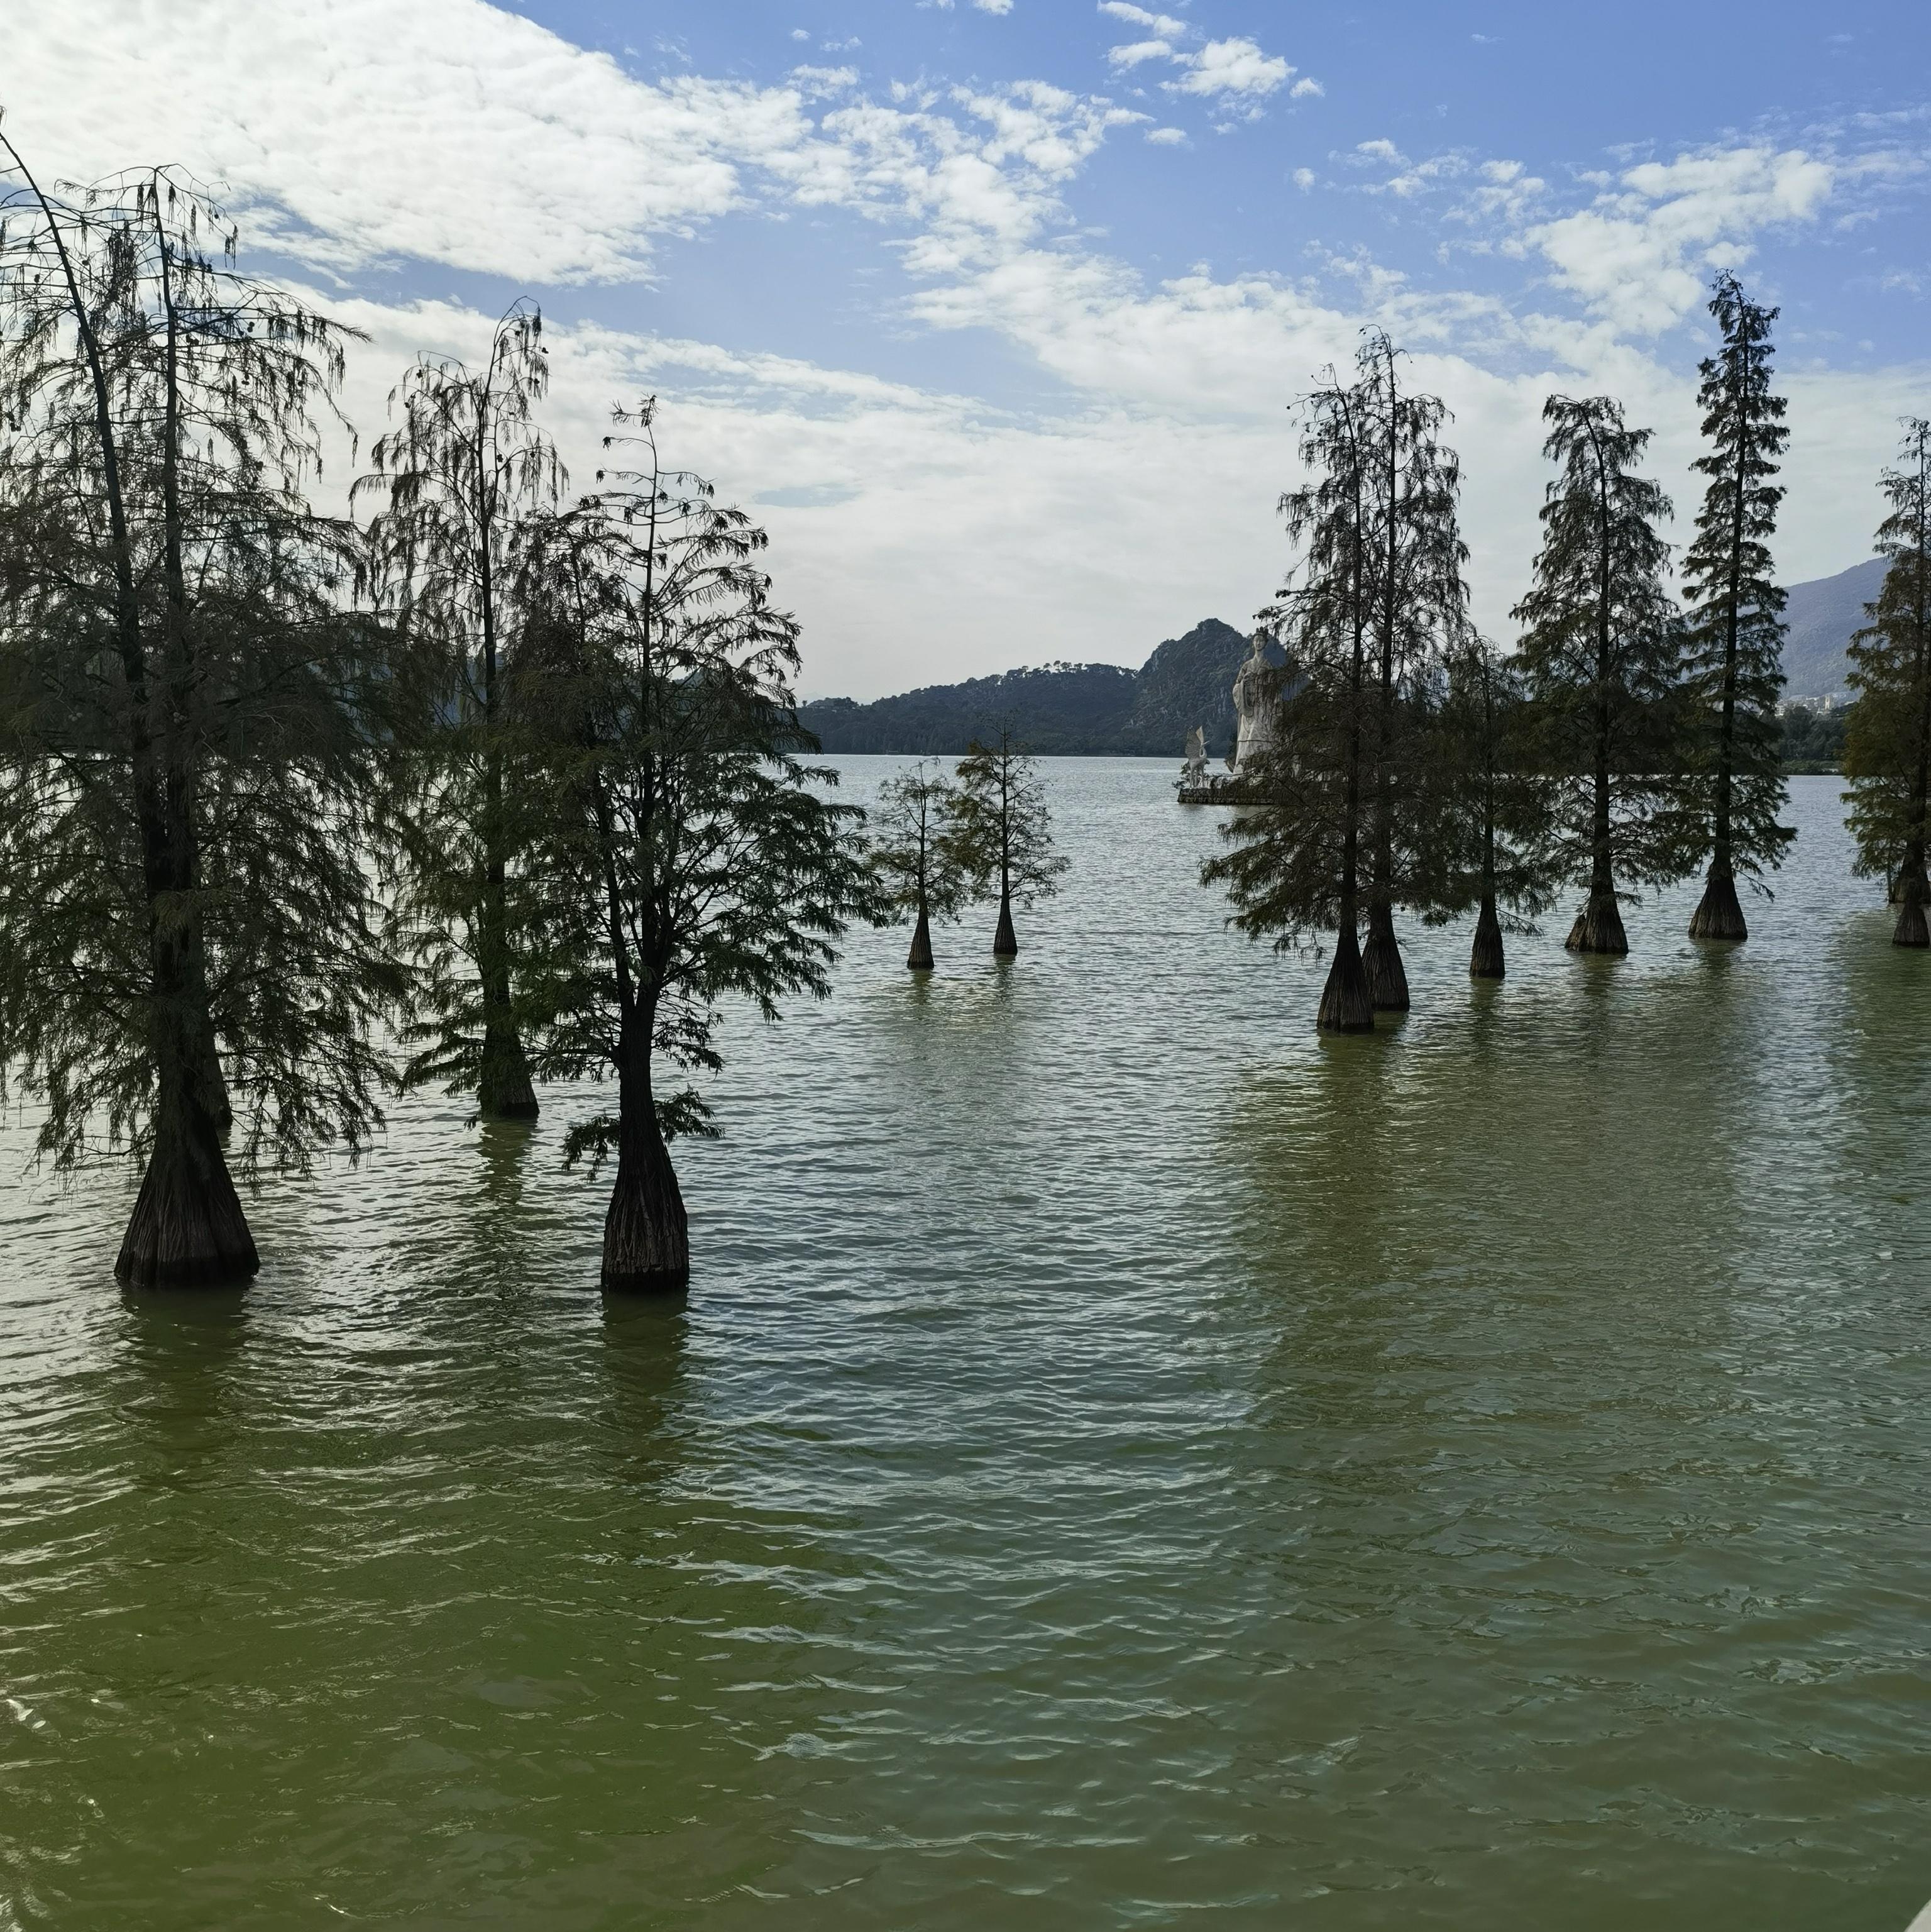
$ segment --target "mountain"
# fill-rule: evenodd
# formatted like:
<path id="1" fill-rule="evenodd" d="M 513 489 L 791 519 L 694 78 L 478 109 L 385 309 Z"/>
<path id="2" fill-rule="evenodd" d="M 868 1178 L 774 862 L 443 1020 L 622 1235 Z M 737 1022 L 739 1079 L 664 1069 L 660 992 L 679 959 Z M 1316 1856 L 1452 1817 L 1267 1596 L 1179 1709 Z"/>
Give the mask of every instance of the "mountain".
<path id="1" fill-rule="evenodd" d="M 1789 586 L 1786 614 L 1787 629 L 1783 659 L 1790 698 L 1817 698 L 1845 692 L 1848 668 L 1846 650 L 1850 636 L 1867 622 L 1864 607 L 1876 598 L 1887 565 L 1882 558 L 1873 558 L 1835 575 Z"/>
<path id="2" fill-rule="evenodd" d="M 819 699 L 800 707 L 800 718 L 829 754 L 880 753 L 956 756 L 1009 717 L 1021 740 L 1039 754 L 1148 755 L 1179 758 L 1194 725 L 1204 726 L 1210 758 L 1223 757 L 1231 748 L 1236 722 L 1231 688 L 1249 647 L 1246 638 L 1227 622 L 1207 618 L 1182 637 L 1163 641 L 1137 671 L 1117 664 L 1059 663 L 921 689 L 862 704 L 847 698 Z M 1875 558 L 1834 576 L 1789 586 L 1784 662 L 1789 698 L 1810 700 L 1844 692 L 1848 640 L 1864 622 L 1864 606 L 1876 597 L 1885 563 Z M 1269 653 L 1276 664 L 1285 660 L 1276 647 Z"/>
<path id="3" fill-rule="evenodd" d="M 800 718 L 829 752 L 958 755 L 1009 716 L 1019 739 L 1040 754 L 1182 755 L 1186 736 L 1197 724 L 1204 728 L 1210 755 L 1224 755 L 1231 748 L 1236 722 L 1231 686 L 1249 646 L 1243 634 L 1222 621 L 1208 618 L 1180 638 L 1163 641 L 1137 672 L 1117 665 L 1057 664 L 924 688 L 862 704 L 844 698 L 820 699 L 800 707 Z"/>

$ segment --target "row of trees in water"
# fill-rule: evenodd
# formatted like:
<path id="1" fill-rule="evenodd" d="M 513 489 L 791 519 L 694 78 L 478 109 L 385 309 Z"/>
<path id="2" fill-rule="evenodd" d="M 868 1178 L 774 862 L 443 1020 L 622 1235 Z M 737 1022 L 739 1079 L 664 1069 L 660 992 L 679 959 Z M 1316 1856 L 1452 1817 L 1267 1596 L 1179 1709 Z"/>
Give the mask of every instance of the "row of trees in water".
<path id="1" fill-rule="evenodd" d="M 1471 973 L 1501 976 L 1506 930 L 1528 930 L 1570 886 L 1582 894 L 1566 944 L 1578 952 L 1626 953 L 1621 905 L 1644 890 L 1703 872 L 1692 938 L 1735 943 L 1748 937 L 1738 881 L 1762 890 L 1787 848 L 1779 717 L 1784 595 L 1771 574 L 1787 406 L 1771 386 L 1773 310 L 1722 274 L 1709 303 L 1721 346 L 1701 367 L 1705 497 L 1682 564 L 1683 599 L 1672 593 L 1668 497 L 1642 467 L 1652 432 L 1630 426 L 1614 398 L 1551 396 L 1543 410 L 1549 482 L 1529 590 L 1515 608 L 1517 648 L 1505 656 L 1471 624 L 1457 510 L 1462 478 L 1441 399 L 1407 388 L 1395 345 L 1370 331 L 1348 380 L 1330 373 L 1302 404 L 1303 483 L 1281 499 L 1297 567 L 1276 603 L 1261 614 L 1288 647 L 1271 748 L 1240 776 L 1243 803 L 1203 877 L 1228 889 L 1237 925 L 1285 948 L 1334 940 L 1317 1021 L 1322 1030 L 1359 1032 L 1410 1001 L 1394 920 L 1404 910 L 1431 923 L 1475 912 Z M 1845 765 L 1859 872 L 1890 882 L 1899 946 L 1927 946 L 1927 791 L 1931 791 L 1931 423 L 1906 418 L 1901 460 L 1879 479 L 1888 506 L 1876 540 L 1890 565 L 1868 624 L 1854 639 Z"/>
<path id="2" fill-rule="evenodd" d="M 615 1162 L 602 1272 L 612 1288 L 674 1286 L 688 1269 L 685 1218 L 668 1143 L 713 1127 L 690 1073 L 715 1067 L 718 1003 L 739 999 L 771 1016 L 788 996 L 821 992 L 845 926 L 892 910 L 861 825 L 796 721 L 796 623 L 771 601 L 762 531 L 658 454 L 654 406 L 616 413 L 594 490 L 574 496 L 538 414 L 547 378 L 540 315 L 519 304 L 498 326 L 482 367 L 427 358 L 406 370 L 343 517 L 310 501 L 354 334 L 235 264 L 235 236 L 204 192 L 166 170 L 45 194 L 1 136 L 12 178 L 0 224 L 0 1061 L 45 1107 L 38 1149 L 58 1167 L 131 1150 L 145 1164 L 117 1272 L 142 1286 L 245 1279 L 257 1258 L 234 1177 L 367 1142 L 388 1090 L 429 1082 L 473 1093 L 484 1117 L 530 1118 L 544 1080 L 607 1080 L 616 1104 L 569 1131 L 566 1157 Z M 997 875 L 994 808 L 954 827 L 957 862 Z"/>
<path id="3" fill-rule="evenodd" d="M 0 195 L 0 1065 L 45 1108 L 37 1144 L 58 1168 L 131 1150 L 143 1175 L 116 1270 L 140 1286 L 238 1280 L 257 1264 L 235 1176 L 367 1144 L 388 1090 L 430 1082 L 474 1094 L 481 1116 L 530 1118 L 546 1080 L 606 1081 L 615 1104 L 569 1131 L 565 1157 L 615 1163 L 601 1270 L 611 1288 L 674 1286 L 688 1275 L 688 1238 L 670 1144 L 715 1130 L 691 1075 L 716 1068 L 719 1006 L 819 994 L 853 920 L 911 922 L 914 968 L 930 964 L 930 924 L 975 897 L 998 903 L 995 952 L 1015 950 L 1011 909 L 1053 889 L 1061 870 L 1036 772 L 1006 732 L 946 774 L 921 766 L 886 787 L 872 838 L 796 724 L 797 625 L 772 602 L 761 530 L 658 453 L 655 405 L 615 413 L 593 490 L 574 496 L 539 416 L 547 376 L 540 314 L 519 304 L 497 327 L 482 366 L 427 358 L 408 368 L 341 517 L 310 500 L 355 334 L 236 265 L 235 232 L 196 184 L 162 170 L 45 193 L 1 134 L 10 182 Z M 1384 339 L 1307 406 L 1308 483 L 1283 503 L 1303 562 L 1277 613 L 1300 677 L 1262 791 L 1210 869 L 1254 932 L 1339 934 L 1321 1023 L 1356 1028 L 1406 998 L 1393 915 L 1478 910 L 1477 970 L 1501 970 L 1502 923 L 1533 918 L 1570 877 L 1590 886 L 1573 944 L 1619 948 L 1618 893 L 1709 860 L 1702 930 L 1741 938 L 1734 880 L 1773 866 L 1782 846 L 1771 714 L 1778 597 L 1766 574 L 1782 404 L 1768 389 L 1768 315 L 1720 286 L 1726 350 L 1705 371 L 1712 488 L 1690 566 L 1699 601 L 1686 625 L 1663 590 L 1662 498 L 1636 472 L 1645 439 L 1604 399 L 1549 405 L 1555 484 L 1520 652 L 1505 659 L 1470 632 L 1442 405 L 1408 392 Z M 1925 747 L 1931 738 L 1926 526 L 1931 429 L 1915 424 L 1882 538 L 1894 565 L 1858 658 L 1853 808 L 1866 863 L 1899 880 L 1901 943 L 1924 943 Z"/>

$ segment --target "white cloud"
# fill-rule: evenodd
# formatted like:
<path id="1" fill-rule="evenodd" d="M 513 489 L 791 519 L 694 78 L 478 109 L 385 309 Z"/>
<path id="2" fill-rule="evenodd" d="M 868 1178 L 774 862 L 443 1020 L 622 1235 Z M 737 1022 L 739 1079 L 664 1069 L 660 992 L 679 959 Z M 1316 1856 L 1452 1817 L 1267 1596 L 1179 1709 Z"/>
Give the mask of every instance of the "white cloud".
<path id="1" fill-rule="evenodd" d="M 1171 126 L 1156 127 L 1147 131 L 1144 138 L 1149 142 L 1157 145 L 1180 145 L 1186 143 L 1187 137 L 1183 130 Z"/>
<path id="2" fill-rule="evenodd" d="M 1099 0 L 1099 12 L 1148 28 L 1164 40 L 1177 40 L 1186 37 L 1192 30 L 1185 21 L 1146 10 L 1126 0 Z"/>
<path id="3" fill-rule="evenodd" d="M 1197 53 L 1187 57 L 1189 71 L 1175 81 L 1162 83 L 1171 91 L 1205 96 L 1228 94 L 1264 96 L 1280 88 L 1294 70 L 1285 58 L 1266 55 L 1255 42 L 1240 37 L 1207 42 Z"/>
<path id="4" fill-rule="evenodd" d="M 1114 46 L 1108 51 L 1108 62 L 1116 68 L 1129 68 L 1153 59 L 1177 60 L 1181 57 L 1175 50 L 1162 40 L 1150 40 Z"/>
<path id="5" fill-rule="evenodd" d="M 1751 238 L 1762 229 L 1801 225 L 1815 220 L 1833 193 L 1834 167 L 1802 151 L 1746 146 L 1685 154 L 1671 163 L 1645 163 L 1624 170 L 1616 187 L 1600 195 L 1591 208 L 1532 226 L 1523 239 L 1549 261 L 1556 280 L 1624 333 L 1650 336 L 1669 327 L 1701 304 L 1711 271 L 1741 266 L 1753 253 Z"/>
<path id="6" fill-rule="evenodd" d="M 1309 191 L 1316 183 L 1317 177 L 1313 170 L 1303 166 L 1294 170 L 1291 178 L 1296 188 L 1303 192 Z"/>
<path id="7" fill-rule="evenodd" d="M 973 0 L 973 4 L 979 10 L 991 15 L 1003 16 L 1009 14 L 1012 9 L 1015 0 Z"/>
<path id="8" fill-rule="evenodd" d="M 1304 76 L 1295 82 L 1289 91 L 1291 98 L 1301 98 L 1325 95 L 1325 88 L 1322 83 L 1309 76 Z"/>

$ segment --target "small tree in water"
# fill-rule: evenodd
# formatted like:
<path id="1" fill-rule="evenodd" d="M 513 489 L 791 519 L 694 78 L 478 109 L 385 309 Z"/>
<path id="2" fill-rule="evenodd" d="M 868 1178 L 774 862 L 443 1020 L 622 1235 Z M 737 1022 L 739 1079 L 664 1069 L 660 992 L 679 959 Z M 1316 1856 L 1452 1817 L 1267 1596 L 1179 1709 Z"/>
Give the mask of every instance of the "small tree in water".
<path id="1" fill-rule="evenodd" d="M 1851 826 L 1858 843 L 1858 872 L 1888 877 L 1900 908 L 1893 943 L 1910 948 L 1931 945 L 1931 924 L 1927 924 L 1927 800 L 1931 799 L 1931 421 L 1906 418 L 1902 462 L 1882 475 L 1881 486 L 1891 507 L 1877 532 L 1877 548 L 1890 562 L 1876 602 L 1867 608 L 1871 622 L 1852 640 L 1850 683 L 1858 696 L 1849 712 L 1843 761 Z"/>
<path id="2" fill-rule="evenodd" d="M 476 1094 L 481 1115 L 530 1119 L 538 1112 L 517 1011 L 517 948 L 526 911 L 520 859 L 529 836 L 513 686 L 514 585 L 533 521 L 556 504 L 565 478 L 554 448 L 534 418 L 548 380 L 539 311 L 519 302 L 498 324 L 483 368 L 427 357 L 410 368 L 390 400 L 400 421 L 373 446 L 370 472 L 356 482 L 353 496 L 383 500 L 369 530 L 383 603 L 418 646 L 442 657 L 445 722 L 418 760 L 390 842 L 397 926 L 425 968 L 428 1022 L 417 1030 L 424 1046 L 405 1072 L 409 1084 L 438 1079 Z"/>
<path id="3" fill-rule="evenodd" d="M 952 846 L 979 897 L 991 897 L 996 889 L 999 910 L 993 949 L 995 956 L 1016 956 L 1018 949 L 1011 912 L 1015 902 L 1028 910 L 1039 898 L 1054 894 L 1069 862 L 1054 853 L 1049 809 L 1034 758 L 1015 744 L 1009 724 L 1002 723 L 993 746 L 973 740 L 955 771 L 959 783 Z"/>
<path id="4" fill-rule="evenodd" d="M 1784 490 L 1772 482 L 1788 440 L 1785 400 L 1770 391 L 1771 326 L 1779 312 L 1749 302 L 1733 274 L 1719 275 L 1709 308 L 1723 331 L 1721 351 L 1701 364 L 1704 436 L 1710 448 L 1694 466 L 1711 480 L 1683 568 L 1692 612 L 1689 643 L 1697 721 L 1689 746 L 1696 777 L 1695 848 L 1709 859 L 1706 890 L 1690 925 L 1692 938 L 1741 942 L 1748 934 L 1735 881 L 1739 869 L 1755 880 L 1766 866 L 1776 867 L 1795 830 L 1777 822 L 1786 793 L 1782 772 L 1782 733 L 1775 706 L 1784 682 L 1781 665 L 1785 592 L 1774 582 L 1769 545 Z"/>
<path id="5" fill-rule="evenodd" d="M 535 1058 L 546 1076 L 616 1078 L 618 1108 L 571 1129 L 565 1158 L 616 1156 L 617 1172 L 604 1228 L 602 1281 L 610 1289 L 676 1289 L 688 1279 L 687 1216 L 667 1143 L 714 1132 L 705 1102 L 688 1084 L 666 1092 L 659 1068 L 715 1070 L 718 1003 L 733 996 L 774 1020 L 784 995 L 825 993 L 835 943 L 850 920 L 876 909 L 856 826 L 862 814 L 823 796 L 837 774 L 796 759 L 802 741 L 790 684 L 798 665 L 796 621 L 769 603 L 769 580 L 754 562 L 766 539 L 739 511 L 717 508 L 707 483 L 659 466 L 650 404 L 619 420 L 643 462 L 613 477 L 613 488 L 535 528 L 522 569 L 523 679 L 550 732 L 535 790 L 543 820 L 532 857 L 545 910 L 533 928 L 528 969 L 535 1007 L 544 1016 Z"/>
<path id="6" fill-rule="evenodd" d="M 937 766 L 921 761 L 910 770 L 881 784 L 874 820 L 877 827 L 871 857 L 888 907 L 901 918 L 910 916 L 915 923 L 907 964 L 913 970 L 930 970 L 934 964 L 930 938 L 930 920 L 956 916 L 968 885 L 958 852 L 955 823 L 959 795 Z"/>
<path id="7" fill-rule="evenodd" d="M 1525 627 L 1520 654 L 1528 690 L 1539 713 L 1543 752 L 1558 778 L 1552 826 L 1561 875 L 1587 883 L 1588 897 L 1566 943 L 1571 951 L 1624 955 L 1629 949 L 1618 902 L 1625 883 L 1660 884 L 1683 875 L 1678 736 L 1682 658 L 1680 624 L 1663 583 L 1669 548 L 1655 528 L 1671 512 L 1661 488 L 1635 472 L 1651 432 L 1628 428 L 1614 399 L 1552 397 L 1545 405 L 1546 454 L 1562 466 L 1540 514 L 1545 532 L 1530 592 L 1512 614 Z"/>
<path id="8" fill-rule="evenodd" d="M 1501 979 L 1506 975 L 1504 932 L 1534 932 L 1535 918 L 1552 903 L 1551 860 L 1548 846 L 1551 784 L 1536 770 L 1520 668 L 1472 632 L 1450 658 L 1445 693 L 1438 718 L 1436 829 L 1432 842 L 1443 867 L 1433 917 L 1446 920 L 1474 905 L 1478 911 L 1468 969 L 1472 977 Z"/>
<path id="9" fill-rule="evenodd" d="M 101 1142 L 143 1158 L 145 1170 L 116 1272 L 139 1286 L 235 1282 L 256 1270 L 256 1252 L 220 1137 L 232 1089 L 245 1125 L 241 1164 L 301 1163 L 319 1144 L 358 1147 L 376 1124 L 385 1064 L 370 1039 L 373 1018 L 401 992 L 355 854 L 394 681 L 378 633 L 352 614 L 358 545 L 351 529 L 312 514 L 302 490 L 319 460 L 314 412 L 331 406 L 346 331 L 233 267 L 234 234 L 195 185 L 166 170 L 118 177 L 82 193 L 43 194 L 3 137 L 14 176 L 0 236 L 0 1052 L 46 1106 L 39 1149 L 64 1167 Z"/>

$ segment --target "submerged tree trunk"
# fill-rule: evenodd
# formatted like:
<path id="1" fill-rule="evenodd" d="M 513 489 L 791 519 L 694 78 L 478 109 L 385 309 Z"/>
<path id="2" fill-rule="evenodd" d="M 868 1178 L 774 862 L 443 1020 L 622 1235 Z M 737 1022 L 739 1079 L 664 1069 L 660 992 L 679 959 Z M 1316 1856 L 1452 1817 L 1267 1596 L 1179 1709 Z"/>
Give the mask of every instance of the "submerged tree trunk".
<path id="1" fill-rule="evenodd" d="M 1927 892 L 1926 868 L 1921 854 L 1914 869 L 1908 866 L 1902 878 L 1902 906 L 1894 933 L 1893 944 L 1912 948 L 1931 947 L 1931 922 L 1927 922 L 1927 901 L 1931 901 L 1931 892 Z"/>
<path id="2" fill-rule="evenodd" d="M 1707 877 L 1706 889 L 1690 924 L 1689 937 L 1700 940 L 1741 942 L 1747 938 L 1747 928 L 1732 874 L 1726 868 L 1720 872 L 1714 862 Z"/>
<path id="3" fill-rule="evenodd" d="M 1002 889 L 1000 910 L 993 948 L 994 956 L 1015 957 L 1018 950 L 1012 917 L 1009 890 Z"/>
<path id="4" fill-rule="evenodd" d="M 487 868 L 478 964 L 483 1006 L 484 1034 L 478 1088 L 478 1113 L 487 1118 L 529 1120 L 537 1118 L 540 1111 L 512 1007 L 508 956 L 506 868 L 500 856 L 491 856 Z"/>
<path id="5" fill-rule="evenodd" d="M 1411 1000 L 1404 967 L 1394 930 L 1391 905 L 1378 892 L 1370 905 L 1368 943 L 1362 956 L 1366 981 L 1374 1010 L 1402 1012 L 1410 1010 Z"/>
<path id="6" fill-rule="evenodd" d="M 917 970 L 931 970 L 935 964 L 930 940 L 928 914 L 925 904 L 921 901 L 907 962 L 908 969 Z"/>
<path id="7" fill-rule="evenodd" d="M 673 1162 L 658 1123 L 651 1084 L 649 1016 L 639 1013 L 625 1028 L 625 1060 L 619 1081 L 619 1155 L 616 1178 L 604 1226 L 601 1285 L 607 1290 L 632 1292 L 677 1292 L 688 1285 L 689 1259 L 687 1215 Z"/>
<path id="8" fill-rule="evenodd" d="M 1471 977 L 1495 979 L 1504 978 L 1506 968 L 1504 940 L 1494 892 L 1491 889 L 1483 893 L 1472 945 L 1469 970 Z"/>
<path id="9" fill-rule="evenodd" d="M 1931 816 L 1931 676 L 1924 676 L 1922 641 L 1927 630 L 1921 602 L 1919 614 L 1921 688 L 1924 694 L 1919 718 L 1918 742 L 1911 800 L 1910 837 L 1898 881 L 1901 910 L 1894 934 L 1893 944 L 1915 949 L 1931 946 L 1931 926 L 1927 926 L 1927 901 L 1931 901 L 1931 890 L 1927 890 L 1927 816 Z"/>
<path id="10" fill-rule="evenodd" d="M 1318 1010 L 1318 1030 L 1342 1034 L 1372 1033 L 1374 1028 L 1374 1008 L 1353 920 L 1349 916 L 1342 923 Z"/>
<path id="11" fill-rule="evenodd" d="M 202 1286 L 243 1282 L 259 1268 L 256 1249 L 222 1151 L 207 1081 L 212 1050 L 198 920 L 192 908 L 198 878 L 198 858 L 187 781 L 177 775 L 166 783 L 164 802 L 146 800 L 141 814 L 150 920 L 150 983 L 157 1083 L 152 1145 L 145 1173 L 115 1268 L 118 1278 L 136 1287 Z"/>
<path id="12" fill-rule="evenodd" d="M 1623 956 L 1630 950 L 1614 890 L 1593 886 L 1584 909 L 1578 915 L 1566 943 L 1567 950 Z"/>

